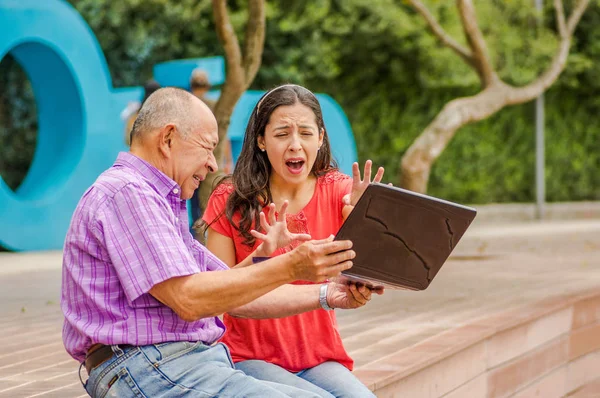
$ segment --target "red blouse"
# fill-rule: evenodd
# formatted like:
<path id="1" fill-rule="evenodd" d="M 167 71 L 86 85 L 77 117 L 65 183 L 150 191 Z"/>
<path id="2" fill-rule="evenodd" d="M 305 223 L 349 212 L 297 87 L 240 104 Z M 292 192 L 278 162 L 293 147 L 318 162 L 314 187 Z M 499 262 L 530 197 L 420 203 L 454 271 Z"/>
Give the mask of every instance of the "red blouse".
<path id="1" fill-rule="evenodd" d="M 344 349 L 337 327 L 335 312 L 320 309 L 284 318 L 259 320 L 235 318 L 225 314 L 224 321 L 227 328 L 222 340 L 230 349 L 234 362 L 252 359 L 257 359 L 276 364 L 292 372 L 296 372 L 316 366 L 327 361 L 337 361 L 352 371 L 353 362 Z M 332 234 L 336 234 L 342 224 L 342 197 L 351 191 L 352 179 L 336 170 L 318 178 L 314 195 L 307 205 L 296 215 L 287 215 L 288 230 L 295 233 L 309 233 L 313 239 L 323 239 Z M 210 226 L 217 232 L 234 240 L 237 264 L 253 252 L 260 242 L 256 242 L 253 248 L 242 244 L 242 238 L 223 215 Z M 227 199 L 233 189 L 232 184 L 222 184 L 212 193 L 202 219 L 210 225 L 224 211 Z M 298 243 L 275 251 L 274 256 L 292 250 Z M 239 223 L 240 217 L 239 213 L 234 213 L 233 223 Z M 311 284 L 307 281 L 297 281 L 293 284 Z M 263 209 L 268 217 L 268 206 Z"/>

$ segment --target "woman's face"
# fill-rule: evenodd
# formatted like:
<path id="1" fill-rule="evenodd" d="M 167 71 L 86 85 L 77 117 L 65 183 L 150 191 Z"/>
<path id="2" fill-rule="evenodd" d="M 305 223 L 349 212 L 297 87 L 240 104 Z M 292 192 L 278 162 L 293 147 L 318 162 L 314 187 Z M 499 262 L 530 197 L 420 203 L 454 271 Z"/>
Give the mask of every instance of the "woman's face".
<path id="1" fill-rule="evenodd" d="M 259 137 L 257 143 L 260 149 L 264 149 L 272 167 L 273 173 L 285 183 L 294 184 L 299 184 L 307 180 L 317 157 L 317 152 L 322 144 L 324 131 L 317 126 L 316 117 L 311 108 L 297 102 L 296 104 L 287 106 L 279 106 L 271 115 L 268 123 L 265 128 L 264 136 Z"/>

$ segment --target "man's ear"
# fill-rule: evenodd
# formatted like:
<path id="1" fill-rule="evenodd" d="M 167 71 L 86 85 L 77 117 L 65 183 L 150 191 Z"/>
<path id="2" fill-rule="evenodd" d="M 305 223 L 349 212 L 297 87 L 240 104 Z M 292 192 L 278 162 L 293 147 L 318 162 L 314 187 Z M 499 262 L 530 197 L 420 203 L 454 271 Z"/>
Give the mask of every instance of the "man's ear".
<path id="1" fill-rule="evenodd" d="M 175 132 L 175 126 L 171 124 L 168 124 L 161 129 L 158 135 L 159 145 L 159 150 L 164 157 L 169 158 L 171 157 L 171 150 L 174 138 Z"/>

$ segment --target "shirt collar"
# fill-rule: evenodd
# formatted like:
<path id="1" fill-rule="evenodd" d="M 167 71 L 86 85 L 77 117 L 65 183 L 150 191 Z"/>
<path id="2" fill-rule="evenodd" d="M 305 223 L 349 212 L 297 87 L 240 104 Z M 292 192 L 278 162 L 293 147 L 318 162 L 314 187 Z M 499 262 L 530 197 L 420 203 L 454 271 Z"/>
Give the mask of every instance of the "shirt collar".
<path id="1" fill-rule="evenodd" d="M 159 194 L 166 197 L 170 194 L 174 194 L 180 198 L 181 190 L 178 184 L 158 169 L 146 161 L 128 152 L 120 152 L 113 166 L 122 166 L 133 170 L 138 173 L 152 185 L 154 186 Z"/>

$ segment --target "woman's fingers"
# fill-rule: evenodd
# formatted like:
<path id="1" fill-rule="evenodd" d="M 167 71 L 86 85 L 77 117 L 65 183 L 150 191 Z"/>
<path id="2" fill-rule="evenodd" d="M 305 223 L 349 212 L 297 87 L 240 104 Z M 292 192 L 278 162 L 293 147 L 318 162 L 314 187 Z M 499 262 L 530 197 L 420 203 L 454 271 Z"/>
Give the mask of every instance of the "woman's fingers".
<path id="1" fill-rule="evenodd" d="M 276 209 L 274 202 L 269 205 L 269 223 L 272 227 L 276 222 L 276 215 L 275 217 Z"/>
<path id="2" fill-rule="evenodd" d="M 267 240 L 267 235 L 261 233 L 255 230 L 250 230 L 250 234 L 255 238 L 260 240 L 264 242 L 265 241 Z"/>
<path id="3" fill-rule="evenodd" d="M 264 230 L 268 233 L 270 229 L 270 226 L 266 219 L 266 217 L 265 213 L 261 211 L 259 216 L 260 218 L 260 223 Z"/>
<path id="4" fill-rule="evenodd" d="M 303 241 L 307 241 L 311 240 L 311 236 L 308 234 L 301 233 L 299 234 L 290 234 L 291 239 L 294 240 Z"/>
<path id="5" fill-rule="evenodd" d="M 277 221 L 282 222 L 283 222 L 287 219 L 285 217 L 286 215 L 286 211 L 289 204 L 289 203 L 286 199 L 282 205 L 277 218 Z M 275 213 L 274 211 L 273 213 Z"/>
<path id="6" fill-rule="evenodd" d="M 373 181 L 378 183 L 381 182 L 382 178 L 384 174 L 384 169 L 383 167 L 379 167 L 377 172 Z"/>
<path id="7" fill-rule="evenodd" d="M 365 182 L 370 183 L 371 181 L 372 166 L 372 162 L 370 159 L 365 162 L 363 178 L 362 181 Z"/>

